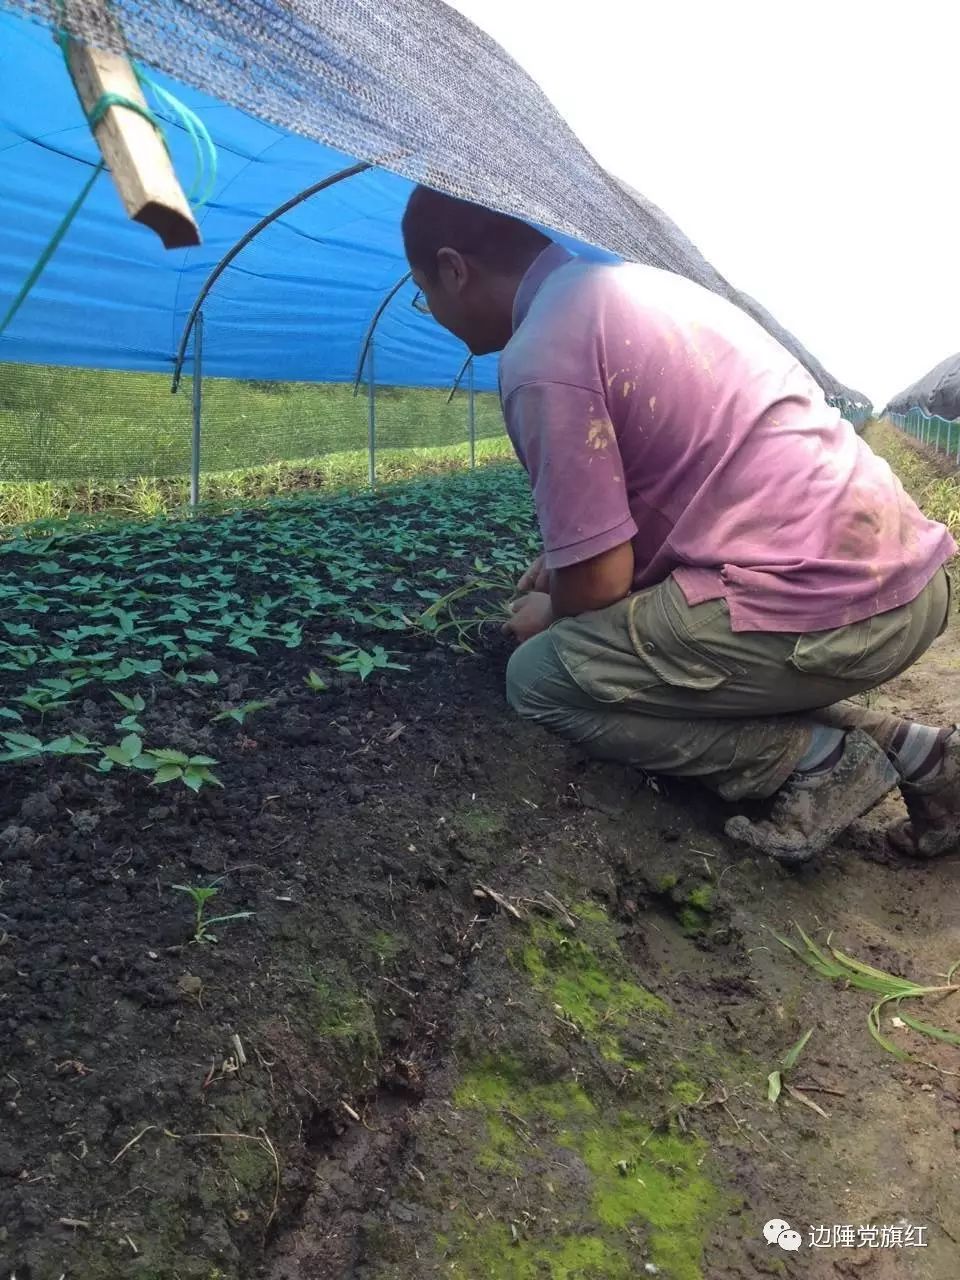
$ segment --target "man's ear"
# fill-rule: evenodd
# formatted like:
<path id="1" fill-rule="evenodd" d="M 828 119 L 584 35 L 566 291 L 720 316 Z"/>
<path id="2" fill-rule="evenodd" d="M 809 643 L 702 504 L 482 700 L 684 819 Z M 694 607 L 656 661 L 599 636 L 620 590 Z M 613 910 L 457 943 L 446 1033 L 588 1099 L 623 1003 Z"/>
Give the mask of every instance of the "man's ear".
<path id="1" fill-rule="evenodd" d="M 461 293 L 467 282 L 470 274 L 467 262 L 463 255 L 457 250 L 449 247 L 443 247 L 437 251 L 437 264 L 439 277 L 451 293 Z"/>

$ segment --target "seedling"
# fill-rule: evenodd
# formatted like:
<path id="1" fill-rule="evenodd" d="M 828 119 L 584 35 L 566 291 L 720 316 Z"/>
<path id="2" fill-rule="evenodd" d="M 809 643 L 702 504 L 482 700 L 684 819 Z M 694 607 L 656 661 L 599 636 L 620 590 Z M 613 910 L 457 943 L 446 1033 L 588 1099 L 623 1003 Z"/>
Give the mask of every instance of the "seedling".
<path id="1" fill-rule="evenodd" d="M 10 763 L 41 759 L 45 755 L 65 756 L 70 755 L 94 755 L 98 746 L 83 735 L 71 734 L 62 736 L 45 743 L 33 735 L 19 732 L 1 732 L 0 737 L 8 750 L 0 753 L 0 762 Z"/>
<path id="2" fill-rule="evenodd" d="M 142 740 L 138 734 L 132 733 L 125 736 L 119 744 L 106 746 L 97 767 L 100 772 L 110 772 L 115 765 L 125 768 L 132 768 L 151 770 L 156 767 L 152 755 L 144 752 Z"/>
<path id="3" fill-rule="evenodd" d="M 4 732 L 0 735 L 7 749 L 0 756 L 0 762 L 9 763 L 40 759 L 44 753 L 44 745 L 42 741 L 34 736 L 27 733 L 13 732 Z"/>
<path id="4" fill-rule="evenodd" d="M 216 759 L 203 755 L 190 756 L 173 749 L 152 749 L 148 755 L 155 766 L 155 770 L 151 785 L 159 785 L 177 780 L 196 793 L 205 785 L 210 784 L 223 787 L 221 780 L 209 770 L 209 766 L 217 763 Z"/>
<path id="5" fill-rule="evenodd" d="M 304 677 L 304 683 L 314 692 L 320 692 L 328 690 L 328 683 L 312 668 L 306 677 Z"/>
<path id="6" fill-rule="evenodd" d="M 247 716 L 273 705 L 267 701 L 251 701 L 237 707 L 227 708 L 212 717 L 212 722 L 219 722 L 230 719 L 242 726 Z"/>
<path id="7" fill-rule="evenodd" d="M 183 669 L 179 669 L 170 679 L 175 683 L 179 685 L 185 685 L 191 681 L 196 683 L 213 685 L 219 683 L 219 674 L 213 670 L 207 670 L 199 673 L 193 672 L 188 672 Z"/>
<path id="8" fill-rule="evenodd" d="M 376 670 L 388 670 L 409 671 L 409 667 L 392 661 L 391 657 L 383 647 L 378 645 L 370 652 L 358 647 L 349 649 L 339 654 L 332 655 L 333 660 L 337 663 L 341 671 L 357 673 L 363 681 Z"/>
<path id="9" fill-rule="evenodd" d="M 175 749 L 163 748 L 144 749 L 141 738 L 136 733 L 127 735 L 118 745 L 105 747 L 98 768 L 101 772 L 110 772 L 115 765 L 125 768 L 132 768 L 154 773 L 150 785 L 159 785 L 180 779 L 186 787 L 196 792 L 205 784 L 224 785 L 210 770 L 209 766 L 217 763 L 216 759 L 203 755 L 188 755 Z"/>
<path id="10" fill-rule="evenodd" d="M 171 887 L 175 890 L 181 891 L 189 895 L 193 902 L 195 910 L 193 936 L 190 941 L 198 944 L 219 942 L 218 937 L 210 932 L 210 926 L 252 917 L 254 913 L 250 910 L 225 915 L 210 917 L 205 916 L 206 903 L 220 891 L 215 884 L 204 886 L 187 886 L 178 884 Z"/>
<path id="11" fill-rule="evenodd" d="M 78 678 L 72 679 L 56 677 L 41 680 L 37 685 L 28 687 L 25 693 L 14 698 L 15 701 L 39 713 L 42 720 L 47 712 L 67 706 L 72 700 L 68 695 L 89 682 L 89 678 Z"/>
<path id="12" fill-rule="evenodd" d="M 98 744 L 92 742 L 84 735 L 70 733 L 57 738 L 46 744 L 44 749 L 47 754 L 62 756 L 81 756 L 96 755 Z"/>
<path id="13" fill-rule="evenodd" d="M 142 732 L 143 726 L 138 719 L 138 715 L 145 710 L 145 702 L 141 695 L 135 693 L 132 697 L 115 690 L 111 690 L 111 695 L 128 713 L 114 726 L 120 729 L 137 732 Z"/>

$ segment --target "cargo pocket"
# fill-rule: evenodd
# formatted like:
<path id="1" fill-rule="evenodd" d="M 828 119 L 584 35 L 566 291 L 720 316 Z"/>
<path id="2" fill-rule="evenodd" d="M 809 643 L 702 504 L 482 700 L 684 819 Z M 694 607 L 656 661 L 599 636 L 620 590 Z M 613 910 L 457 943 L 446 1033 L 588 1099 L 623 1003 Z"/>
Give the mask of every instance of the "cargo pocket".
<path id="1" fill-rule="evenodd" d="M 631 642 L 628 624 L 628 613 L 633 597 L 629 597 L 605 609 L 559 621 L 551 627 L 549 633 L 557 656 L 568 675 L 583 693 L 596 702 L 607 704 L 621 703 L 637 692 L 644 679 L 649 683 L 651 676 L 638 662 Z"/>
<path id="2" fill-rule="evenodd" d="M 799 671 L 807 674 L 859 681 L 881 681 L 899 669 L 911 627 L 911 609 L 903 607 L 833 630 L 799 635 L 789 662 Z"/>
<path id="3" fill-rule="evenodd" d="M 659 682 L 673 687 L 702 692 L 715 690 L 730 680 L 737 671 L 734 664 L 718 657 L 697 635 L 708 634 L 711 625 L 722 618 L 726 627 L 727 609 L 722 601 L 713 601 L 686 612 L 697 619 L 695 631 L 686 625 L 684 617 L 670 593 L 680 591 L 672 579 L 652 591 L 641 593 L 631 599 L 628 623 L 633 650 L 640 662 Z"/>

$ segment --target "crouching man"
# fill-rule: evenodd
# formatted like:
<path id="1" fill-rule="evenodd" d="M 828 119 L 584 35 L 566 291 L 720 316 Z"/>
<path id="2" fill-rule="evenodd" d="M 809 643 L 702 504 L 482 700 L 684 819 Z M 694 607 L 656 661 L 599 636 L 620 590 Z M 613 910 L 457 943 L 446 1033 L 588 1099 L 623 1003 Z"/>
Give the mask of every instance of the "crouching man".
<path id="1" fill-rule="evenodd" d="M 768 818 L 731 817 L 727 834 L 787 864 L 807 861 L 898 785 L 910 816 L 889 834 L 901 850 L 928 858 L 960 845 L 960 734 L 956 727 L 932 727 L 872 712 L 847 701 L 908 669 L 947 626 L 950 590 L 945 565 L 958 549 L 947 528 L 924 517 L 892 472 L 828 403 L 811 377 L 761 326 L 731 303 L 673 273 L 635 264 L 597 264 L 579 259 L 525 223 L 421 187 L 413 192 L 403 219 L 404 242 L 415 282 L 436 320 L 478 355 L 500 351 L 500 397 L 509 436 L 531 484 L 545 552 L 522 578 L 507 628 L 518 643 L 507 671 L 507 696 L 518 713 L 603 758 L 633 764 L 655 774 L 697 778 L 728 801 L 773 798 Z"/>

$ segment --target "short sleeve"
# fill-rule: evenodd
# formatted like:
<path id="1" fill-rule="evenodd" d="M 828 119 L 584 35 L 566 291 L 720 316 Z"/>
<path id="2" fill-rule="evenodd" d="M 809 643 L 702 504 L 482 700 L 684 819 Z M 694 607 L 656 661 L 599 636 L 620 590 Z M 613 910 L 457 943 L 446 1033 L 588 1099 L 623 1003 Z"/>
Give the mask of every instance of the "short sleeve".
<path id="1" fill-rule="evenodd" d="M 557 569 L 583 562 L 630 540 L 638 531 L 627 500 L 624 472 L 616 434 L 601 394 L 586 388 L 555 382 L 532 382 L 516 387 L 503 406 L 509 434 L 530 479 L 546 557 L 546 568 Z"/>

